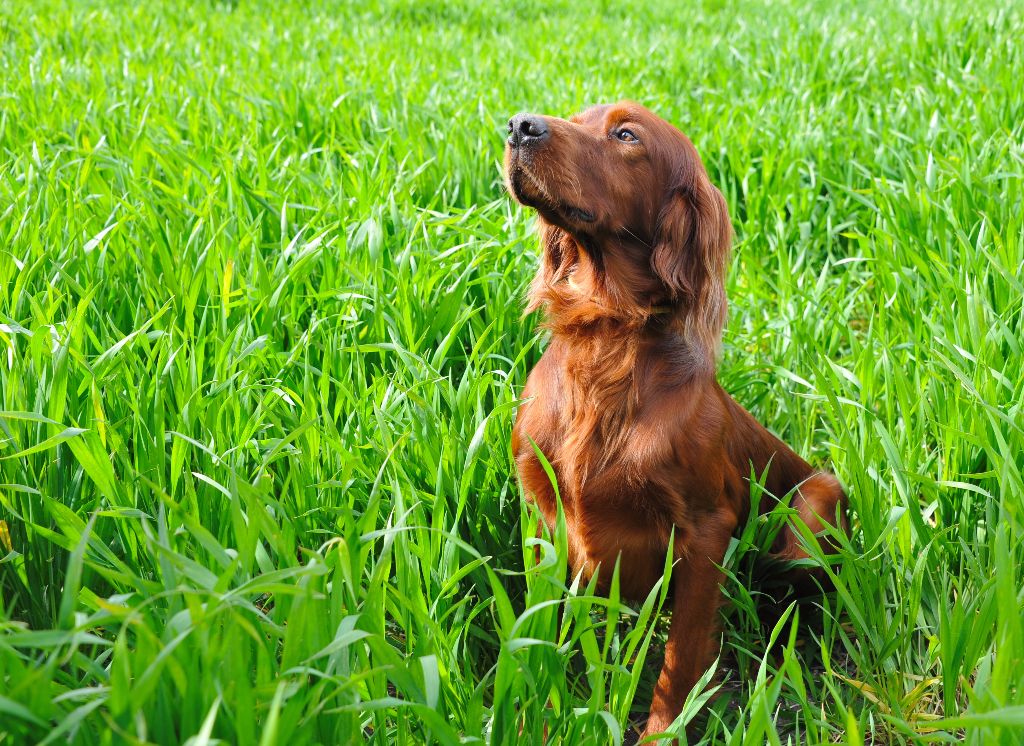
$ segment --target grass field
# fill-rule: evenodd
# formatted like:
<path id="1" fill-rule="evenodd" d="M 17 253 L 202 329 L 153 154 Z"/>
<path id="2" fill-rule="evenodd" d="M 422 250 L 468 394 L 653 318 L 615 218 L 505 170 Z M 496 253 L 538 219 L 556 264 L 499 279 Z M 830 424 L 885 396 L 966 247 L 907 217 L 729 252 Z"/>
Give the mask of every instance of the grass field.
<path id="1" fill-rule="evenodd" d="M 506 117 L 522 109 L 567 115 L 592 102 L 634 97 L 689 132 L 728 201 L 737 234 L 720 380 L 737 399 L 814 463 L 833 469 L 850 491 L 854 528 L 829 596 L 762 620 L 764 587 L 746 582 L 772 522 L 751 522 L 728 556 L 721 689 L 706 711 L 689 701 L 690 743 L 1024 743 L 1024 22 L 1024 6 L 992 2 L 714 2 L 323 3 L 13 0 L 0 12 L 0 743 L 380 744 L 531 743 L 618 743 L 647 710 L 665 626 L 653 623 L 660 595 L 637 607 L 595 595 L 566 576 L 564 546 L 536 568 L 508 443 L 518 389 L 545 342 L 520 307 L 538 253 L 529 215 L 504 195 L 499 172 Z"/>

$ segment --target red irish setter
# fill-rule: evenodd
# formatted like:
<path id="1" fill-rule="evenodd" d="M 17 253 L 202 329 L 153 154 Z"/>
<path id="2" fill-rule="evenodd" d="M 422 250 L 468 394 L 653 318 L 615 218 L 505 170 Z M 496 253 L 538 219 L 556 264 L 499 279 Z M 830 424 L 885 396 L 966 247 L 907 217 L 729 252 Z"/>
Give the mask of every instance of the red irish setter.
<path id="1" fill-rule="evenodd" d="M 825 522 L 845 528 L 845 495 L 834 476 L 817 471 L 752 418 L 715 380 L 716 358 L 726 313 L 724 278 L 732 233 L 726 203 L 708 176 L 692 143 L 677 129 L 634 102 L 595 106 L 569 120 L 520 113 L 510 121 L 505 163 L 508 188 L 518 201 L 537 210 L 544 257 L 529 294 L 529 310 L 544 308 L 551 342 L 526 382 L 512 440 L 522 485 L 552 527 L 557 515 L 556 495 L 530 441 L 536 444 L 555 470 L 567 524 L 571 567 L 589 576 L 601 566 L 607 574 L 619 558 L 622 594 L 642 600 L 663 573 L 665 555 L 674 530 L 672 622 L 645 734 L 663 732 L 678 714 L 687 695 L 713 659 L 715 619 L 720 600 L 721 563 L 733 532 L 746 520 L 750 503 L 749 474 L 767 472 L 765 488 L 779 498 L 794 490 L 791 505 L 811 531 L 822 532 Z M 783 559 L 807 556 L 788 525 L 774 548 Z"/>

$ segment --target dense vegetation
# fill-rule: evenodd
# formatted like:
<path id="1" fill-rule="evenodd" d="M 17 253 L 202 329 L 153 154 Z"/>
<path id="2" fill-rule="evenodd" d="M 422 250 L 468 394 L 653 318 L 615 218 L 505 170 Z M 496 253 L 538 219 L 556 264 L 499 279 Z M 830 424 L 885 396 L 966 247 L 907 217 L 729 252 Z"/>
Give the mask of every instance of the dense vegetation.
<path id="1" fill-rule="evenodd" d="M 659 595 L 630 607 L 574 584 L 553 536 L 540 566 L 524 570 L 534 553 L 508 447 L 517 390 L 545 342 L 520 304 L 538 253 L 529 216 L 503 194 L 499 167 L 506 117 L 520 109 L 567 115 L 592 102 L 634 97 L 689 132 L 729 202 L 737 235 L 720 380 L 741 403 L 811 460 L 834 470 L 850 491 L 855 525 L 831 594 L 806 605 L 770 604 L 749 576 L 778 516 L 750 523 L 728 557 L 721 690 L 706 713 L 687 705 L 691 742 L 1012 743 L 1024 738 L 1024 216 L 1024 7 L 999 3 L 672 2 L 334 3 L 12 0 L 0 10 L 0 742 L 169 743 L 541 743 L 617 743 L 646 710 L 660 652 Z"/>

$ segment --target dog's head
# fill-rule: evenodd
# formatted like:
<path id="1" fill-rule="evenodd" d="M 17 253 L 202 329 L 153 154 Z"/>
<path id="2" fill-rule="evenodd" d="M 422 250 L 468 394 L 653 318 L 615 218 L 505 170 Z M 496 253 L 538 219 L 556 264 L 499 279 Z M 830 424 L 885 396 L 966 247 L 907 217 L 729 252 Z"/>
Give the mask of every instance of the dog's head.
<path id="1" fill-rule="evenodd" d="M 715 347 L 725 318 L 724 274 L 732 232 L 724 198 L 711 182 L 691 141 L 673 126 L 634 102 L 595 106 L 569 119 L 522 113 L 511 118 L 505 156 L 507 188 L 520 203 L 537 210 L 546 249 L 542 272 L 548 286 L 570 275 L 584 253 L 598 272 L 615 261 L 629 288 L 616 294 L 619 303 L 629 295 L 637 305 L 669 304 L 683 312 L 692 331 Z"/>

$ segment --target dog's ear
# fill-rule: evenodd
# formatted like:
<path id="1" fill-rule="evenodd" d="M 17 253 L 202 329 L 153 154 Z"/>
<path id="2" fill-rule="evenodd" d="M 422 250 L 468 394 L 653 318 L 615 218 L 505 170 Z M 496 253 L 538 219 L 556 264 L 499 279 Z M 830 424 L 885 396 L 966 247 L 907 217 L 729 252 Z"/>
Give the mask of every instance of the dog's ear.
<path id="1" fill-rule="evenodd" d="M 541 265 L 532 282 L 529 292 L 526 313 L 531 313 L 543 305 L 547 298 L 548 289 L 567 276 L 579 259 L 578 243 L 565 231 L 538 218 L 538 230 L 541 238 L 542 250 Z"/>
<path id="2" fill-rule="evenodd" d="M 713 357 L 716 353 L 726 316 L 725 273 L 730 247 L 732 231 L 725 199 L 703 173 L 698 173 L 686 184 L 678 186 L 671 191 L 661 211 L 651 259 L 652 269 L 665 285 L 672 300 L 684 309 L 688 335 Z"/>

